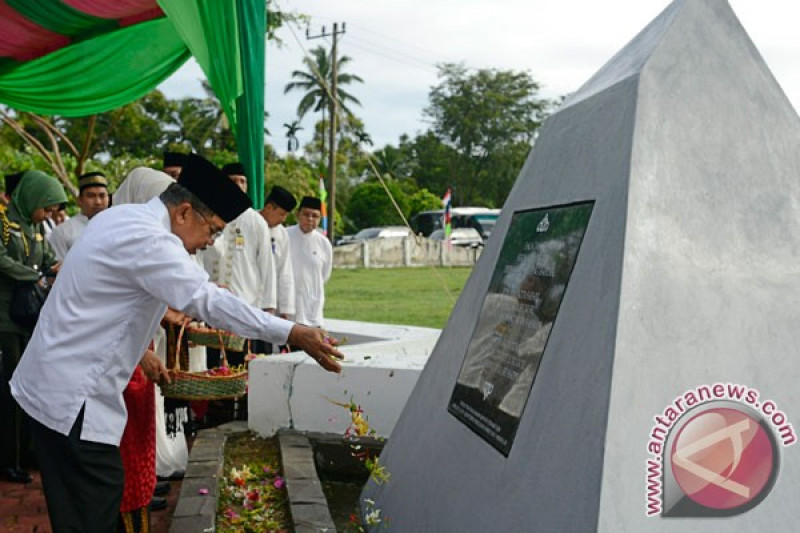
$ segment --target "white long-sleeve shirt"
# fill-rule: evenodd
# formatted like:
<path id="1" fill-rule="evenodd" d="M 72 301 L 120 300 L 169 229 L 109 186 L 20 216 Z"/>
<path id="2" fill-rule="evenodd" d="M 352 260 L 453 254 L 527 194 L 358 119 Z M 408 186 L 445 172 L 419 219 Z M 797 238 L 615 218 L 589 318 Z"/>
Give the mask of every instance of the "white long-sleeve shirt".
<path id="1" fill-rule="evenodd" d="M 323 327 L 323 311 L 325 298 L 324 285 L 330 277 L 333 263 L 333 253 L 331 243 L 318 231 L 303 233 L 299 226 L 295 225 L 287 229 L 290 245 L 295 286 L 295 321 L 301 324 L 317 327 Z"/>
<path id="2" fill-rule="evenodd" d="M 248 209 L 226 226 L 221 237 L 210 247 L 198 254 L 203 266 L 210 276 L 212 282 L 228 286 L 232 292 L 249 304 L 262 309 L 273 309 L 277 308 L 276 273 L 275 260 L 272 249 L 270 229 L 261 215 L 253 209 Z"/>
<path id="3" fill-rule="evenodd" d="M 276 270 L 277 300 L 277 309 L 279 314 L 284 315 L 295 315 L 295 297 L 294 276 L 289 239 L 286 228 L 282 224 L 278 224 L 270 229 L 272 238 L 272 248 L 275 259 Z"/>
<path id="4" fill-rule="evenodd" d="M 49 240 L 50 244 L 54 251 L 58 260 L 63 261 L 69 249 L 70 249 L 89 223 L 89 219 L 86 215 L 79 213 L 59 225 L 54 227 L 50 235 Z"/>
<path id="5" fill-rule="evenodd" d="M 84 404 L 85 408 L 81 439 L 118 446 L 126 423 L 126 413 L 122 393 L 154 334 L 167 305 L 241 336 L 281 344 L 286 343 L 292 324 L 246 304 L 229 292 L 210 283 L 207 274 L 192 259 L 177 236 L 172 233 L 168 210 L 159 198 L 155 198 L 146 204 L 116 206 L 96 215 L 65 260 L 28 345 L 10 383 L 13 396 L 30 416 L 54 431 L 67 435 Z"/>

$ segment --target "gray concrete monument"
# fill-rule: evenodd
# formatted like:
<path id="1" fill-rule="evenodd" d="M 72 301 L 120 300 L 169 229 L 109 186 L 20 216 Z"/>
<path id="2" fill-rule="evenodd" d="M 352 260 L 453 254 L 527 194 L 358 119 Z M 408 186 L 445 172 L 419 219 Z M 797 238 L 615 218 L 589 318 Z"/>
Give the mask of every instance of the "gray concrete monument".
<path id="1" fill-rule="evenodd" d="M 611 60 L 548 119 L 504 207 L 500 220 L 395 428 L 381 458 L 392 477 L 386 484 L 369 483 L 361 497 L 373 500 L 382 521 L 373 531 L 414 532 L 637 532 L 800 531 L 800 458 L 793 425 L 800 417 L 800 120 L 725 0 L 676 0 Z"/>

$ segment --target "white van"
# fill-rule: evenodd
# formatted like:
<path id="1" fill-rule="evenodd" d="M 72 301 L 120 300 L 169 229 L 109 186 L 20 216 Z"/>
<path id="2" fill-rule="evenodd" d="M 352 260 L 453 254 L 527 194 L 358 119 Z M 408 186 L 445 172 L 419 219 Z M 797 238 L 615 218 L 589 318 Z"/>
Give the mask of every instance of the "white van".
<path id="1" fill-rule="evenodd" d="M 452 228 L 473 228 L 478 231 L 484 241 L 490 236 L 501 210 L 482 207 L 456 207 L 451 209 Z M 444 210 L 434 210 L 417 213 L 409 221 L 414 233 L 428 236 L 436 230 L 444 227 Z"/>

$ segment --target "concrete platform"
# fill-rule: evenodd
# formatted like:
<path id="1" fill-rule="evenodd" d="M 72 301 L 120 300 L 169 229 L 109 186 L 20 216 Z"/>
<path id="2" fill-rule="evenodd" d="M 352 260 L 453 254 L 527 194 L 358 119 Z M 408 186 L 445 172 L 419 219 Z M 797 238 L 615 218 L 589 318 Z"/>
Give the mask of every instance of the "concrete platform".
<path id="1" fill-rule="evenodd" d="M 362 407 L 371 427 L 376 431 L 377 436 L 389 437 L 406 402 L 441 333 L 438 329 L 337 320 L 326 320 L 327 329 L 335 337 L 348 340 L 341 350 L 346 357 L 341 375 L 328 374 L 303 352 L 272 356 L 250 362 L 248 412 L 250 429 L 262 436 L 271 436 L 281 429 L 287 429 L 342 434 L 351 422 L 347 410 L 332 402 L 345 403 L 354 402 Z"/>

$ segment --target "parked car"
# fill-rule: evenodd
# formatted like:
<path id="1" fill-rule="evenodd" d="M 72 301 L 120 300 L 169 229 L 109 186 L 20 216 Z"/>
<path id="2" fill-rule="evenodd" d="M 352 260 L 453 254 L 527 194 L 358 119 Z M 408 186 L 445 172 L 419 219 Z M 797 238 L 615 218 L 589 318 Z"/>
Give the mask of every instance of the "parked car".
<path id="1" fill-rule="evenodd" d="M 476 248 L 484 245 L 483 239 L 476 229 L 467 227 L 460 228 L 452 228 L 450 239 L 453 245 Z M 444 229 L 438 229 L 431 233 L 429 237 L 430 239 L 443 241 L 445 238 Z"/>
<path id="2" fill-rule="evenodd" d="M 351 243 L 353 240 L 355 236 L 353 235 L 344 235 L 336 239 L 335 246 L 338 246 Z"/>
<path id="3" fill-rule="evenodd" d="M 359 242 L 379 238 L 402 237 L 406 237 L 411 234 L 411 230 L 407 227 L 403 226 L 385 226 L 381 227 L 374 227 L 362 229 L 353 236 L 348 242 L 349 243 Z"/>
<path id="4" fill-rule="evenodd" d="M 484 241 L 489 237 L 500 213 L 500 209 L 492 209 L 484 207 L 457 207 L 451 209 L 451 223 L 453 228 L 472 228 L 476 230 Z M 411 218 L 410 223 L 415 232 L 424 236 L 430 236 L 435 230 L 443 229 L 443 224 L 444 210 L 432 210 L 418 213 Z"/>

